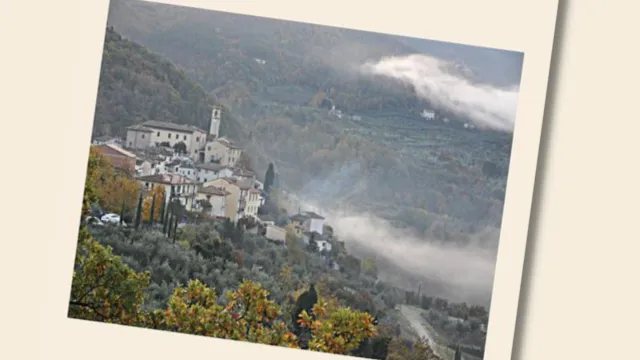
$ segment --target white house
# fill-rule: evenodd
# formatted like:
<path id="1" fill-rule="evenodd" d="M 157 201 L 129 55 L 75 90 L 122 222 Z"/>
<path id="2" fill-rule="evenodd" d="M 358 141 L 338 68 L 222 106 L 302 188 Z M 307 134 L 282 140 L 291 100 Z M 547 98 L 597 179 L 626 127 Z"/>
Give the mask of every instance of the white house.
<path id="1" fill-rule="evenodd" d="M 200 184 L 181 175 L 165 173 L 146 176 L 142 176 L 135 178 L 145 190 L 152 190 L 157 186 L 163 186 L 165 190 L 165 200 L 168 204 L 171 198 L 179 200 L 182 205 L 188 210 L 192 209 L 194 205 L 196 195 Z"/>
<path id="2" fill-rule="evenodd" d="M 194 165 L 192 163 L 188 162 L 181 162 L 179 166 L 178 167 L 178 174 L 182 175 L 191 180 L 196 181 L 197 181 L 198 177 L 198 171 Z"/>
<path id="3" fill-rule="evenodd" d="M 266 232 L 265 237 L 272 240 L 281 241 L 285 241 L 286 237 L 286 230 L 277 226 L 269 224 L 266 227 Z"/>
<path id="4" fill-rule="evenodd" d="M 154 165 L 150 160 L 144 159 L 136 159 L 136 165 L 135 167 L 137 176 L 148 176 L 154 174 L 153 170 L 155 166 Z"/>
<path id="5" fill-rule="evenodd" d="M 254 179 L 254 184 L 258 190 L 264 190 L 264 184 L 260 181 L 256 179 L 255 181 Z"/>
<path id="6" fill-rule="evenodd" d="M 227 196 L 231 194 L 223 189 L 212 186 L 205 186 L 207 187 L 200 188 L 196 196 L 196 210 L 201 210 L 214 217 L 226 217 L 226 204 Z"/>
<path id="7" fill-rule="evenodd" d="M 128 127 L 125 146 L 129 148 L 142 149 L 157 146 L 161 144 L 165 144 L 171 147 L 179 143 L 184 143 L 186 150 L 186 155 L 201 162 L 204 162 L 205 151 L 204 151 L 207 141 L 219 138 L 219 131 L 221 120 L 221 107 L 214 106 L 211 117 L 209 132 L 192 125 L 179 124 L 168 122 L 152 120 L 143 123 Z"/>
<path id="8" fill-rule="evenodd" d="M 325 240 L 317 240 L 316 243 L 318 246 L 319 253 L 320 252 L 325 251 L 330 252 L 332 248 L 331 243 Z"/>
<path id="9" fill-rule="evenodd" d="M 218 138 L 207 143 L 204 152 L 204 163 L 217 163 L 226 166 L 234 167 L 239 159 L 242 152 L 241 148 L 238 147 L 229 140 L 225 138 Z"/>
<path id="10" fill-rule="evenodd" d="M 248 189 L 248 191 L 245 209 L 245 216 L 250 216 L 257 219 L 258 210 L 261 205 L 260 191 L 254 188 Z"/>
<path id="11" fill-rule="evenodd" d="M 229 177 L 230 178 L 233 174 L 233 170 L 229 167 L 218 164 L 210 163 L 206 163 L 202 164 L 196 164 L 197 174 L 197 178 L 199 182 L 207 182 L 212 181 L 219 178 Z"/>
<path id="12" fill-rule="evenodd" d="M 424 109 L 421 114 L 421 118 L 422 117 L 428 120 L 433 120 L 435 117 L 435 112 L 434 112 L 430 110 Z"/>
<path id="13" fill-rule="evenodd" d="M 139 125 L 135 125 L 127 128 L 127 134 L 126 145 L 127 147 L 140 149 L 165 144 L 171 147 L 179 143 L 184 143 L 187 155 L 193 158 L 198 158 L 199 151 L 203 149 L 206 143 L 206 139 L 207 133 L 203 130 L 191 125 L 179 124 L 152 120 L 143 123 Z"/>
<path id="14" fill-rule="evenodd" d="M 323 232 L 324 222 L 325 218 L 313 212 L 308 211 L 301 214 L 306 218 L 303 222 L 303 227 L 305 231 L 310 232 L 316 232 L 322 236 Z"/>
<path id="15" fill-rule="evenodd" d="M 254 172 L 251 171 L 243 168 L 234 168 L 231 177 L 238 179 L 236 180 L 255 181 L 256 176 Z"/>
<path id="16" fill-rule="evenodd" d="M 108 136 L 103 136 L 95 138 L 92 142 L 92 145 L 110 145 L 123 146 L 122 141 L 120 138 Z"/>
<path id="17" fill-rule="evenodd" d="M 235 179 L 224 177 L 226 178 L 220 178 L 204 183 L 203 187 L 212 186 L 224 190 L 229 193 L 226 198 L 226 207 L 225 216 L 232 221 L 235 222 L 244 216 L 244 204 L 241 197 L 242 190 Z"/>

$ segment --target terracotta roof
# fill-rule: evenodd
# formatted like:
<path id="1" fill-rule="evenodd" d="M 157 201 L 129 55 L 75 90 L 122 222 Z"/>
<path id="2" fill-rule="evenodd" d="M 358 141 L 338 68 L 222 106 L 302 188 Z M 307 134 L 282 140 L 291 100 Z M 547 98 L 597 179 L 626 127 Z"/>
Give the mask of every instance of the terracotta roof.
<path id="1" fill-rule="evenodd" d="M 156 129 L 171 130 L 179 132 L 189 133 L 193 133 L 195 131 L 199 131 L 205 133 L 205 131 L 193 125 L 179 124 L 168 122 L 158 121 L 154 120 L 150 120 L 143 123 L 143 127 L 147 128 Z"/>
<path id="2" fill-rule="evenodd" d="M 228 177 L 220 177 L 222 178 L 217 178 L 223 180 L 224 180 L 232 184 L 238 185 L 238 181 L 234 178 Z"/>
<path id="3" fill-rule="evenodd" d="M 313 212 L 307 211 L 305 213 L 307 217 L 311 218 L 320 219 L 326 219 L 320 215 L 317 214 Z"/>
<path id="4" fill-rule="evenodd" d="M 253 189 L 253 182 L 250 180 L 240 180 L 236 181 L 236 183 L 242 190 L 246 190 Z"/>
<path id="5" fill-rule="evenodd" d="M 234 168 L 234 175 L 244 177 L 250 177 L 255 176 L 255 173 L 249 170 L 244 169 L 240 168 L 236 168 L 235 170 Z"/>
<path id="6" fill-rule="evenodd" d="M 205 163 L 203 164 L 198 164 L 197 163 L 196 168 L 201 169 L 215 171 L 219 171 L 227 167 L 219 164 L 211 163 Z"/>
<path id="7" fill-rule="evenodd" d="M 219 138 L 214 141 L 215 142 L 217 142 L 231 149 L 240 149 L 239 147 L 234 144 L 229 140 L 225 138 Z"/>
<path id="8" fill-rule="evenodd" d="M 197 184 L 197 182 L 190 180 L 182 175 L 176 174 L 164 173 L 166 174 L 157 174 L 145 176 L 135 178 L 140 181 L 150 182 L 157 183 L 172 185 L 193 184 Z"/>
<path id="9" fill-rule="evenodd" d="M 116 145 L 110 144 L 103 144 L 105 145 L 100 145 L 97 147 L 106 147 L 111 149 L 125 156 L 129 157 L 136 158 L 136 155 Z"/>
<path id="10" fill-rule="evenodd" d="M 289 218 L 291 221 L 303 221 L 307 219 L 307 217 L 305 215 L 301 214 L 297 214 L 292 216 Z"/>
<path id="11" fill-rule="evenodd" d="M 129 130 L 131 130 L 145 132 L 153 132 L 153 130 L 142 125 L 137 124 L 126 128 Z"/>
<path id="12" fill-rule="evenodd" d="M 204 194 L 219 196 L 226 196 L 231 194 L 223 189 L 212 186 L 207 186 L 202 188 L 197 192 Z"/>

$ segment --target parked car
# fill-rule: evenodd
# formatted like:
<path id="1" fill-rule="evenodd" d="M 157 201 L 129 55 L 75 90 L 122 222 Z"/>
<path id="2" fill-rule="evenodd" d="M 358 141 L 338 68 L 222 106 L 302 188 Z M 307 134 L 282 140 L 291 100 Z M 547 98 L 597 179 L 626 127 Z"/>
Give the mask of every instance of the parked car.
<path id="1" fill-rule="evenodd" d="M 99 218 L 92 216 L 88 216 L 86 217 L 85 218 L 85 223 L 89 225 L 96 226 L 104 226 L 104 224 Z"/>
<path id="2" fill-rule="evenodd" d="M 104 223 L 108 223 L 118 225 L 120 224 L 120 215 L 113 213 L 108 213 L 104 215 L 103 215 L 100 220 Z M 125 222 L 123 220 L 122 222 L 122 226 L 126 227 L 127 226 Z"/>

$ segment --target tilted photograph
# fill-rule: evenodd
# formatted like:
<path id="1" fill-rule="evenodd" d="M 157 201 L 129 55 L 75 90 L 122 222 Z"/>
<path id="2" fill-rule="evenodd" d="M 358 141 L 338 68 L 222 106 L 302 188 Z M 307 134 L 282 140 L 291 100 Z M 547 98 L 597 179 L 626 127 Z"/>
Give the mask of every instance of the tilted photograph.
<path id="1" fill-rule="evenodd" d="M 106 26 L 84 190 L 68 313 L 69 318 L 381 360 L 478 360 L 484 357 L 493 285 L 524 55 L 519 52 L 135 0 L 111 0 Z"/>

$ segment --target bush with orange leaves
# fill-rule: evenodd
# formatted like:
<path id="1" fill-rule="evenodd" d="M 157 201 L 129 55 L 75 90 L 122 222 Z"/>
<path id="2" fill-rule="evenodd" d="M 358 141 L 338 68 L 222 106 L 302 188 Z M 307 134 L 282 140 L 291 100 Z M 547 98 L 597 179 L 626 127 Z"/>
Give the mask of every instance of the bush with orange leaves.
<path id="1" fill-rule="evenodd" d="M 280 314 L 280 307 L 268 298 L 269 293 L 258 284 L 248 281 L 243 282 L 236 290 L 226 294 L 228 301 L 226 307 L 218 304 L 215 289 L 208 287 L 198 280 L 191 280 L 186 288 L 177 288 L 170 299 L 166 311 L 159 310 L 155 312 L 155 317 L 161 321 L 161 325 L 156 327 L 184 333 L 222 338 L 226 339 L 250 341 L 265 344 L 293 347 L 297 347 L 296 337 L 288 331 L 286 324 L 277 318 Z"/>
<path id="2" fill-rule="evenodd" d="M 374 319 L 369 313 L 365 312 L 356 311 L 349 308 L 340 307 L 331 312 L 327 312 L 328 303 L 323 300 L 319 300 L 312 308 L 313 317 L 303 310 L 300 316 L 299 322 L 303 328 L 309 329 L 311 334 L 311 338 L 308 345 L 310 350 L 339 354 L 346 354 L 358 348 L 361 342 L 376 335 L 376 327 L 374 323 Z"/>

